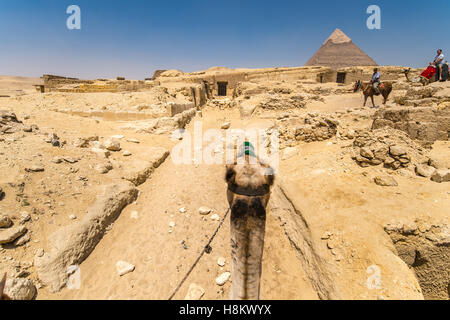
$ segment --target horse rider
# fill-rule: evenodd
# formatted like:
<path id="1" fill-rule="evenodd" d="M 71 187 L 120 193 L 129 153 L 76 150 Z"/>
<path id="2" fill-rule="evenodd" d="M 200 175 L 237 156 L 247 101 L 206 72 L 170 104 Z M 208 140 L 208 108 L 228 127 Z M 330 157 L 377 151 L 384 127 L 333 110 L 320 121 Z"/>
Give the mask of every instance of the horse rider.
<path id="1" fill-rule="evenodd" d="M 380 94 L 380 90 L 379 88 L 380 84 L 381 80 L 380 82 L 381 75 L 377 68 L 376 68 L 373 70 L 374 72 L 372 76 L 371 82 L 372 86 L 378 96 Z"/>
<path id="2" fill-rule="evenodd" d="M 444 62 L 444 54 L 442 53 L 442 49 L 438 49 L 437 51 L 437 55 L 434 60 L 430 64 L 435 66 L 435 67 L 439 69 L 440 80 L 439 78 L 438 80 L 442 81 L 442 69 Z"/>

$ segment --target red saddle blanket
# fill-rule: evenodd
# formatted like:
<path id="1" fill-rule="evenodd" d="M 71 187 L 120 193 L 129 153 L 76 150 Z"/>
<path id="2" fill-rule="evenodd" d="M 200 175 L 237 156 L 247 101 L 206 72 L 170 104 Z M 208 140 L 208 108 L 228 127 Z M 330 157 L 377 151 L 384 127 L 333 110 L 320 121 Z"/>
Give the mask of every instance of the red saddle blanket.
<path id="1" fill-rule="evenodd" d="M 434 76 L 435 76 L 435 75 L 437 71 L 435 67 L 431 66 L 430 66 L 420 75 L 422 76 L 429 80 L 430 79 Z"/>

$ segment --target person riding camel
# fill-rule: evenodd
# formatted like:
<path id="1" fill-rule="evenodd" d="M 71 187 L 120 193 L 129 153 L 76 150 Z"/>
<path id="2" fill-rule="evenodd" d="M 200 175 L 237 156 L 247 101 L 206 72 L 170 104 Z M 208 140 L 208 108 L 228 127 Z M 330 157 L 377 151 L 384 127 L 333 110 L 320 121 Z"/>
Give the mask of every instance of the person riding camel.
<path id="1" fill-rule="evenodd" d="M 438 49 L 440 50 L 437 50 L 437 55 L 433 61 L 433 62 L 430 63 L 430 65 L 434 65 L 438 70 L 439 68 L 439 79 L 436 80 L 443 81 L 443 74 L 442 70 L 444 62 L 444 54 L 442 53 L 442 49 Z"/>
<path id="2" fill-rule="evenodd" d="M 380 95 L 380 91 L 379 87 L 381 82 L 380 80 L 381 76 L 380 72 L 378 72 L 378 68 L 375 68 L 372 77 L 371 82 L 372 86 L 376 93 L 376 95 Z"/>

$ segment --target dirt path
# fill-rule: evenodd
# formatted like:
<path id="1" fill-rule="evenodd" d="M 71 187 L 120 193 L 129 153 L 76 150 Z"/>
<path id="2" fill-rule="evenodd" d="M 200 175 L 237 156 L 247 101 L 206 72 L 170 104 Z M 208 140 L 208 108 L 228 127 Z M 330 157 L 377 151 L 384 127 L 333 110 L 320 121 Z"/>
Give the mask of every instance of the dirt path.
<path id="1" fill-rule="evenodd" d="M 140 189 L 140 195 L 136 203 L 127 207 L 115 223 L 111 231 L 107 234 L 89 257 L 81 266 L 81 290 L 72 290 L 64 289 L 61 293 L 53 295 L 43 290 L 38 299 L 167 299 L 189 269 L 220 222 L 211 220 L 211 215 L 215 213 L 222 218 L 228 207 L 226 199 L 223 165 L 177 165 L 169 158 Z M 279 221 L 269 212 L 267 223 L 265 251 L 263 260 L 262 299 L 317 299 L 317 295 L 309 284 L 293 249 L 285 236 Z M 230 281 L 223 288 L 216 285 L 215 278 L 223 272 L 231 271 L 229 237 L 229 217 L 212 243 L 212 253 L 204 255 L 200 262 L 177 294 L 174 299 L 183 299 L 190 284 L 194 282 L 205 289 L 204 299 L 229 299 Z M 203 120 L 204 129 L 220 126 L 221 117 L 234 117 L 233 124 L 240 122 L 238 114 L 226 114 L 213 112 Z M 119 278 L 115 265 L 120 259 L 134 264 L 137 268 L 132 272 Z M 197 210 L 202 206 L 206 206 L 214 210 L 208 217 L 201 216 Z M 219 257 L 225 257 L 227 264 L 222 268 L 218 266 L 217 261 Z M 169 233 L 171 221 L 175 223 L 174 231 Z M 138 212 L 138 219 L 132 218 L 132 211 Z M 187 129 L 192 133 L 193 127 L 192 123 Z M 186 208 L 185 214 L 180 212 L 180 208 Z"/>

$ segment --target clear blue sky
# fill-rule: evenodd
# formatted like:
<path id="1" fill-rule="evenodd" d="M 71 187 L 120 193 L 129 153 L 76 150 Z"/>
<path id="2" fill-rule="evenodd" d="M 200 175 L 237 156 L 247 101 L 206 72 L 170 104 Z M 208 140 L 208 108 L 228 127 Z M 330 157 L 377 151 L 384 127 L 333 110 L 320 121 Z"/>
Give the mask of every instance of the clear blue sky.
<path id="1" fill-rule="evenodd" d="M 336 27 L 340 28 L 362 49 L 381 65 L 398 65 L 422 67 L 432 60 L 439 46 L 449 58 L 450 28 L 450 0 L 425 1 L 421 0 L 340 0 L 303 1 L 299 0 L 229 0 L 225 1 L 207 0 L 122 0 L 0 0 L 0 75 L 40 76 L 44 73 L 89 78 L 124 76 L 128 78 L 141 79 L 151 76 L 155 69 L 180 69 L 187 72 L 204 69 L 214 66 L 239 67 L 262 67 L 303 66 Z M 382 15 L 382 30 L 369 30 L 366 26 L 366 8 L 372 4 L 380 5 Z M 68 30 L 66 26 L 66 8 L 72 4 L 80 5 L 81 10 L 82 30 Z"/>

